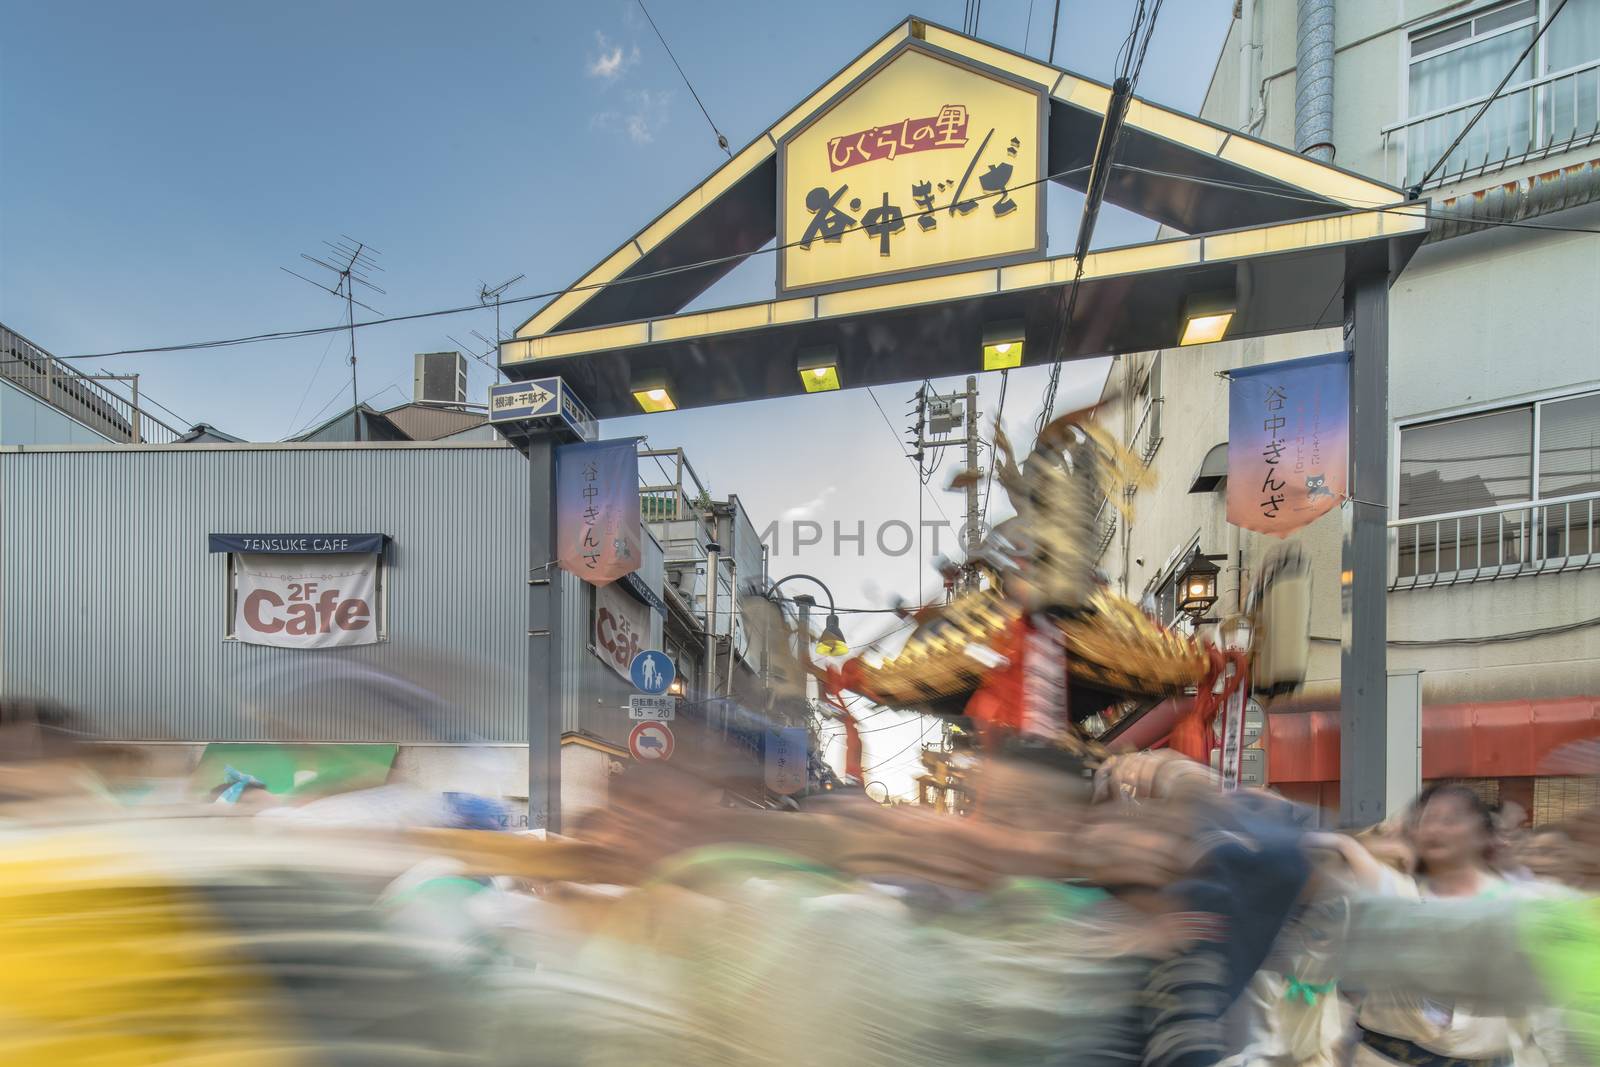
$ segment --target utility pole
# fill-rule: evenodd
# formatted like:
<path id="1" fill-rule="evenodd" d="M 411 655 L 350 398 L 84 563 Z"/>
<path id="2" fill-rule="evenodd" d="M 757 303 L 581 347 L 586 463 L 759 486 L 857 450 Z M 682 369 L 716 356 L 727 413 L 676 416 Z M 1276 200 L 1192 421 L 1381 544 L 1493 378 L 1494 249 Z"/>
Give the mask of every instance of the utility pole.
<path id="1" fill-rule="evenodd" d="M 384 269 L 377 265 L 375 257 L 379 252 L 342 234 L 338 242 L 323 242 L 331 251 L 332 263 L 302 252 L 301 258 L 331 273 L 338 280 L 331 286 L 304 276 L 286 267 L 279 268 L 321 290 L 344 300 L 346 307 L 349 336 L 349 363 L 351 375 L 352 415 L 354 441 L 362 441 L 362 434 L 357 383 L 357 358 L 354 309 L 357 305 L 377 315 L 382 315 L 378 310 L 354 298 L 354 287 L 357 283 L 382 295 L 387 294 L 369 280 L 367 274 Z"/>
<path id="2" fill-rule="evenodd" d="M 925 484 L 932 474 L 936 462 L 924 459 L 930 451 L 952 447 L 965 447 L 966 470 L 972 473 L 965 486 L 966 504 L 965 521 L 961 531 L 960 544 L 967 561 L 963 567 L 962 584 L 969 586 L 976 583 L 977 576 L 971 562 L 982 544 L 982 516 L 979 497 L 979 476 L 983 473 L 978 464 L 980 441 L 978 430 L 978 390 L 976 376 L 968 376 L 964 392 L 945 395 L 931 393 L 926 382 L 914 395 L 915 422 L 908 430 L 908 440 L 915 446 L 911 458 L 917 462 L 919 480 Z M 964 426 L 964 434 L 957 439 L 948 435 L 959 426 Z"/>
<path id="3" fill-rule="evenodd" d="M 977 382 L 975 376 L 968 376 L 966 386 L 966 469 L 975 475 L 966 482 L 966 513 L 965 534 L 963 548 L 969 562 L 976 556 L 981 540 L 978 483 L 978 427 Z"/>

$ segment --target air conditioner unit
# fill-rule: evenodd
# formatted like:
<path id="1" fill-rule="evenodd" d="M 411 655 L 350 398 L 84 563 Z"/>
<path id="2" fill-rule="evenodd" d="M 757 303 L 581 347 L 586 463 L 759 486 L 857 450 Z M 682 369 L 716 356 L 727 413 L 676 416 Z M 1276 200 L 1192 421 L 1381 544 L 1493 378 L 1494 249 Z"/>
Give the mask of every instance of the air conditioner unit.
<path id="1" fill-rule="evenodd" d="M 467 382 L 467 359 L 459 352 L 445 352 L 417 353 L 414 357 L 414 401 L 420 403 L 461 404 L 466 402 Z"/>

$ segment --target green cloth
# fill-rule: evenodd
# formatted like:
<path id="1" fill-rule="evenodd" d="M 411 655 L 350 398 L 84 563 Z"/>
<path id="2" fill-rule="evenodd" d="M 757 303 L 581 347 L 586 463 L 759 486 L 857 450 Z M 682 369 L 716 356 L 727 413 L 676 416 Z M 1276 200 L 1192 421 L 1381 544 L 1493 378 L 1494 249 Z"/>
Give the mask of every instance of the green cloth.
<path id="1" fill-rule="evenodd" d="M 1292 976 L 1286 976 L 1285 998 L 1291 1000 L 1300 999 L 1308 1006 L 1315 1006 L 1319 996 L 1331 993 L 1336 987 L 1336 983 L 1332 981 L 1316 984 L 1304 982 Z"/>
<path id="2" fill-rule="evenodd" d="M 1518 924 L 1523 946 L 1545 986 L 1546 992 L 1561 1008 L 1571 1030 L 1585 1042 L 1590 1056 L 1600 1058 L 1600 897 L 1587 897 L 1579 899 L 1547 900 L 1528 903 L 1518 910 Z"/>
<path id="3" fill-rule="evenodd" d="M 198 793 L 209 793 L 227 784 L 226 773 L 229 766 L 262 782 L 269 793 L 277 795 L 320 794 L 370 788 L 386 783 L 399 746 L 391 744 L 307 744 L 211 743 L 207 747 L 190 780 Z"/>

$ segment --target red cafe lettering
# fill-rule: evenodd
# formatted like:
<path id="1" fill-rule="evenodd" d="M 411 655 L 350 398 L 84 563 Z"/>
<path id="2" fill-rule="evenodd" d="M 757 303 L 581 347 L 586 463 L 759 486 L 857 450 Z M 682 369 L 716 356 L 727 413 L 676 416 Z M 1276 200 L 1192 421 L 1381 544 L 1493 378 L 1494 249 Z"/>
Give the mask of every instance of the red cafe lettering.
<path id="1" fill-rule="evenodd" d="M 630 667 L 634 657 L 640 650 L 640 637 L 628 619 L 615 616 L 610 610 L 602 606 L 596 612 L 595 637 L 598 644 L 609 656 L 618 669 L 625 671 Z"/>
<path id="2" fill-rule="evenodd" d="M 332 633 L 336 630 L 355 631 L 364 629 L 371 624 L 371 609 L 367 601 L 359 598 L 343 598 L 339 589 L 319 589 L 317 583 L 290 582 L 288 600 L 269 589 L 256 589 L 246 597 L 242 610 L 244 622 L 250 628 L 261 633 L 285 633 L 292 636 L 309 636 Z"/>

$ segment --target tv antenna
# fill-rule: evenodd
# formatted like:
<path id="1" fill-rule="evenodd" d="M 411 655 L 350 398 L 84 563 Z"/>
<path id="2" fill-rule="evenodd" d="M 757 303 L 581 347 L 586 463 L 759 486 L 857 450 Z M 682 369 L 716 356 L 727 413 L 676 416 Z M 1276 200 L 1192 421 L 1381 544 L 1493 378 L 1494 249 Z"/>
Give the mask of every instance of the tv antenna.
<path id="1" fill-rule="evenodd" d="M 452 335 L 447 335 L 447 339 L 460 351 L 464 352 L 482 364 L 495 375 L 495 384 L 499 384 L 501 376 L 497 356 L 498 347 L 496 343 L 474 329 L 471 334 L 485 347 L 482 353 Z"/>
<path id="2" fill-rule="evenodd" d="M 338 242 L 322 241 L 329 250 L 327 260 L 303 253 L 301 258 L 330 273 L 337 280 L 331 285 L 309 278 L 286 267 L 280 269 L 346 302 L 349 336 L 349 362 L 351 373 L 352 417 L 355 441 L 361 441 L 362 435 L 357 386 L 357 362 L 354 308 L 358 306 L 379 316 L 383 313 L 353 296 L 357 285 L 382 295 L 388 295 L 368 278 L 371 273 L 384 270 L 375 261 L 379 251 L 342 234 Z"/>
<path id="3" fill-rule="evenodd" d="M 499 341 L 503 339 L 500 315 L 501 299 L 509 288 L 525 278 L 525 274 L 520 274 L 492 288 L 480 280 L 479 301 L 485 307 L 492 303 L 495 309 L 495 341 L 497 348 Z"/>

